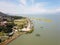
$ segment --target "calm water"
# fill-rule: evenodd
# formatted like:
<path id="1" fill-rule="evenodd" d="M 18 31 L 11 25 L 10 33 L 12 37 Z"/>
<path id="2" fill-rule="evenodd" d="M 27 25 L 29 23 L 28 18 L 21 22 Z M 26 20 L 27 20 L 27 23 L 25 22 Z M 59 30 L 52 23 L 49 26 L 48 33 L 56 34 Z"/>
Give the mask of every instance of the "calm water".
<path id="1" fill-rule="evenodd" d="M 37 20 L 33 20 L 34 25 L 34 29 L 35 28 L 33 33 L 29 34 L 25 34 L 19 37 L 13 41 L 9 44 L 7 45 L 60 45 L 60 16 L 58 15 L 41 15 L 43 16 L 40 15 L 36 16 L 38 15 L 31 16 L 31 15 L 28 17 L 41 18 L 43 19 L 44 18 L 52 20 L 52 22 L 45 22 L 41 20 L 42 21 Z M 40 34 L 40 36 L 36 36 L 36 34 Z"/>

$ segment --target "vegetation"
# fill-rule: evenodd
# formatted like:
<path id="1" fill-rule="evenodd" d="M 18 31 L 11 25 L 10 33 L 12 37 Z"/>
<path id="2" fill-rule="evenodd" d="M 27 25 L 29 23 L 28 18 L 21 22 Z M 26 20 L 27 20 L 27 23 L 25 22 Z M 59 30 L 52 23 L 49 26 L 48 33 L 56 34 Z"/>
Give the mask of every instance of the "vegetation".
<path id="1" fill-rule="evenodd" d="M 14 19 L 21 19 L 25 17 L 19 16 L 13 16 Z"/>
<path id="2" fill-rule="evenodd" d="M 1 38 L 0 40 L 0 44 L 2 42 Z"/>
<path id="3" fill-rule="evenodd" d="M 6 16 L 6 14 L 1 13 L 1 16 L 2 18 L 1 19 L 3 19 L 1 22 L 3 22 L 2 24 L 4 24 L 4 21 L 7 21 L 5 22 L 5 26 L 0 26 L 0 35 L 2 37 L 2 36 L 7 36 L 8 37 L 0 38 L 0 43 L 7 39 L 5 39 L 10 37 L 13 36 L 14 32 L 13 32 L 13 29 L 12 29 L 13 27 L 18 27 L 18 29 L 17 30 L 15 29 L 15 31 L 17 31 L 16 34 L 20 33 L 19 31 L 17 31 L 18 29 L 23 29 L 27 25 L 28 22 L 27 22 L 26 17 L 21 17 L 21 16 Z M 32 29 L 30 31 L 27 32 L 28 34 L 32 33 L 34 31 L 34 27 L 32 27 Z M 5 20 L 4 18 L 6 18 Z M 6 23 L 6 22 L 8 22 Z M 3 16 L 2 15 L 3 15 Z"/>
<path id="4" fill-rule="evenodd" d="M 4 27 L 4 31 L 3 29 L 4 33 L 7 33 L 12 32 L 12 28 L 8 27 Z"/>
<path id="5" fill-rule="evenodd" d="M 2 32 L 0 32 L 0 36 L 3 36 L 5 34 Z"/>
<path id="6" fill-rule="evenodd" d="M 3 26 L 0 26 L 0 33 L 3 29 Z"/>
<path id="7" fill-rule="evenodd" d="M 13 23 L 10 23 L 6 24 L 6 26 L 0 26 L 0 32 L 9 33 L 12 32 L 12 29 L 15 24 Z M 0 33 L 0 34 L 1 34 L 2 33 Z"/>

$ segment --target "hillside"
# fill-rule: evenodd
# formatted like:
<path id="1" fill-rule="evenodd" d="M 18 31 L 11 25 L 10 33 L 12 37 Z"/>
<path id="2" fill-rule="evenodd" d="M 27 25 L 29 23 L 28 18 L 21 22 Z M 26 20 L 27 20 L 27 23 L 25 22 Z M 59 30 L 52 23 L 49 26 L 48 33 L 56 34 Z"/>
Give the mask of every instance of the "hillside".
<path id="1" fill-rule="evenodd" d="M 6 14 L 2 12 L 0 12 L 0 19 L 5 19 L 10 20 L 17 19 L 21 19 L 25 17 L 19 16 L 13 16 Z"/>

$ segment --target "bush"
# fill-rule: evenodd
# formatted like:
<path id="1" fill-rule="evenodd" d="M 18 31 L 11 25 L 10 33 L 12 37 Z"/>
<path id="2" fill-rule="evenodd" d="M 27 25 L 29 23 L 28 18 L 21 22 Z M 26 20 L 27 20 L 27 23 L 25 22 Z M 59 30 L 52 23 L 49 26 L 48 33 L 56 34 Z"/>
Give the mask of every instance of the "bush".
<path id="1" fill-rule="evenodd" d="M 0 33 L 3 29 L 3 26 L 0 26 Z"/>
<path id="2" fill-rule="evenodd" d="M 7 26 L 5 27 L 11 27 L 11 29 L 14 25 L 15 26 L 14 22 L 10 22 L 12 23 L 7 23 Z"/>
<path id="3" fill-rule="evenodd" d="M 9 23 L 5 26 L 7 27 L 3 27 L 3 31 L 6 33 L 8 33 L 12 32 L 12 29 L 14 25 L 14 23 Z"/>
<path id="4" fill-rule="evenodd" d="M 2 42 L 1 38 L 0 40 L 0 44 Z"/>

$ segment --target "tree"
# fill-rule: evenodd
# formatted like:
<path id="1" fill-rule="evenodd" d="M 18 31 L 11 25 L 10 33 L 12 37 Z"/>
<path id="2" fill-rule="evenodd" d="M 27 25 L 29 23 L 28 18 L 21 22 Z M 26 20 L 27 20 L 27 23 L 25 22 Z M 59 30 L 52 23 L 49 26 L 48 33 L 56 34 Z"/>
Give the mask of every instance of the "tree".
<path id="1" fill-rule="evenodd" d="M 2 42 L 1 38 L 0 40 L 0 44 Z"/>
<path id="2" fill-rule="evenodd" d="M 0 26 L 0 32 L 4 29 L 2 28 L 4 27 Z"/>
<path id="3" fill-rule="evenodd" d="M 3 27 L 3 32 L 8 33 L 12 32 L 12 29 L 14 25 L 14 23 L 7 23 L 9 24 L 5 24 L 7 25 Z"/>

